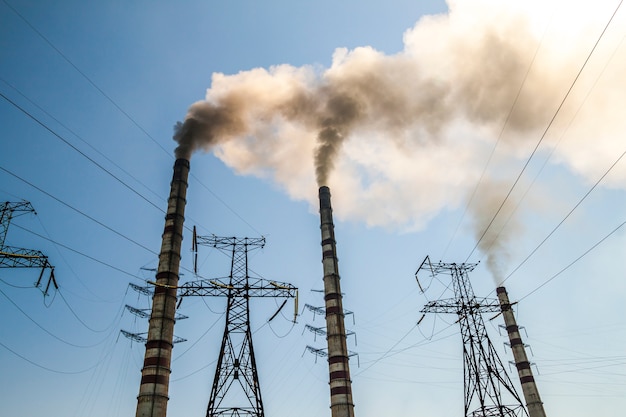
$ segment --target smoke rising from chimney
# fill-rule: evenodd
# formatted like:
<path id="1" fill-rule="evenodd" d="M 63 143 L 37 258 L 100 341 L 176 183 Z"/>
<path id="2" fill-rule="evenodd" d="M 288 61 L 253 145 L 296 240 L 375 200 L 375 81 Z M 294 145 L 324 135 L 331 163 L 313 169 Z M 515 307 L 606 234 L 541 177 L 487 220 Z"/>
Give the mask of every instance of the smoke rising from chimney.
<path id="1" fill-rule="evenodd" d="M 335 50 L 330 68 L 280 65 L 267 69 L 257 68 L 231 75 L 215 73 L 205 99 L 192 105 L 184 122 L 176 127 L 177 155 L 183 158 L 198 150 L 210 151 L 239 173 L 271 178 L 295 199 L 308 201 L 315 207 L 316 188 L 328 184 L 335 192 L 335 217 L 406 230 L 423 228 L 441 209 L 458 207 L 475 186 L 501 130 L 505 126 L 496 154 L 501 163 L 485 172 L 485 180 L 501 177 L 501 166 L 521 167 L 548 123 L 615 7 L 609 0 L 586 4 L 569 4 L 554 15 L 551 2 L 516 2 L 493 0 L 449 0 L 449 13 L 424 17 L 404 33 L 404 49 L 390 56 L 369 47 Z M 621 132 L 626 128 L 626 122 L 620 113 L 626 96 L 626 45 L 620 45 L 625 25 L 623 12 L 615 20 L 543 143 L 548 148 L 555 145 L 562 134 L 552 162 L 563 164 L 586 178 L 595 178 L 622 150 Z M 612 178 L 614 184 L 625 184 L 626 171 L 619 171 Z"/>
<path id="2" fill-rule="evenodd" d="M 508 183 L 488 182 L 483 182 L 477 192 L 477 199 L 469 206 L 474 222 L 474 234 L 478 247 L 486 257 L 486 265 L 495 282 L 496 286 L 502 285 L 509 262 L 512 256 L 513 244 L 516 234 L 521 233 L 522 228 L 516 215 L 516 203 L 513 197 L 506 198 L 510 187 Z"/>

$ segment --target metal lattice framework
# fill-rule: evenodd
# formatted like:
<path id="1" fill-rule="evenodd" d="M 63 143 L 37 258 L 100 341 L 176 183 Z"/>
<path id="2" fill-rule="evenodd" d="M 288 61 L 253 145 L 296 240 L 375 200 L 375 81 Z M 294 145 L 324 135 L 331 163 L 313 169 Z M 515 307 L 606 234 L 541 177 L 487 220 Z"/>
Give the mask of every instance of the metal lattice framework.
<path id="1" fill-rule="evenodd" d="M 146 337 L 148 333 L 147 332 L 139 333 L 134 333 L 124 330 L 120 330 L 121 333 L 126 337 L 139 343 L 146 343 L 148 339 Z M 173 340 L 173 344 L 180 343 L 187 341 L 188 340 L 177 336 L 174 336 Z"/>
<path id="2" fill-rule="evenodd" d="M 125 305 L 125 308 L 130 312 L 136 316 L 142 318 L 149 318 L 150 316 L 151 309 L 139 309 L 129 305 Z M 185 319 L 189 318 L 188 316 L 176 313 L 175 318 L 176 321 Z"/>
<path id="3" fill-rule="evenodd" d="M 209 237 L 198 236 L 194 234 L 194 249 L 197 254 L 197 245 L 206 245 L 231 253 L 231 272 L 229 277 L 203 280 L 187 283 L 179 287 L 179 296 L 227 296 L 226 322 L 218 361 L 207 410 L 207 417 L 225 416 L 236 417 L 243 416 L 264 417 L 264 412 L 250 326 L 250 310 L 249 301 L 251 297 L 278 297 L 297 298 L 297 288 L 290 284 L 250 277 L 248 271 L 248 251 L 264 247 L 265 238 Z M 240 405 L 242 392 L 247 401 L 245 405 Z"/>
<path id="4" fill-rule="evenodd" d="M 30 202 L 24 201 L 19 202 L 5 202 L 0 204 L 0 268 L 40 268 L 41 270 L 39 277 L 35 284 L 36 287 L 40 287 L 43 276 L 46 269 L 50 269 L 50 275 L 44 291 L 46 296 L 51 285 L 58 288 L 54 274 L 54 268 L 50 263 L 47 257 L 41 251 L 16 247 L 5 245 L 7 233 L 12 219 L 21 215 L 29 213 L 36 213 Z"/>
<path id="5" fill-rule="evenodd" d="M 305 308 L 314 313 L 314 319 L 315 321 L 315 316 L 318 315 L 325 316 L 326 312 L 325 307 L 321 307 L 315 306 L 309 304 L 305 304 L 304 307 Z M 343 316 L 352 315 L 353 319 L 353 325 L 355 321 L 354 314 L 351 310 L 343 309 Z"/>
<path id="6" fill-rule="evenodd" d="M 481 313 L 500 311 L 500 303 L 496 300 L 475 298 L 468 275 L 478 264 L 432 263 L 427 256 L 415 275 L 423 271 L 430 273 L 434 277 L 441 274 L 450 275 L 455 296 L 454 298 L 428 302 L 420 312 L 427 313 L 453 313 L 457 315 L 463 342 L 464 382 L 464 408 L 466 417 L 519 417 L 528 415 L 495 349 L 488 336 Z M 510 403 L 504 404 L 503 396 L 510 397 Z"/>

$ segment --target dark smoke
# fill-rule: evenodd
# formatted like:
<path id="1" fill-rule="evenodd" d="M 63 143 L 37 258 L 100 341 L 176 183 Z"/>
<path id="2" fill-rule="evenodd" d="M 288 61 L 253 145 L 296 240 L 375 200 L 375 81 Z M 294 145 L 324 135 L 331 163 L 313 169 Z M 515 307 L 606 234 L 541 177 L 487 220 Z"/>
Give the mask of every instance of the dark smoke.
<path id="1" fill-rule="evenodd" d="M 318 135 L 318 146 L 315 155 L 315 164 L 317 184 L 320 187 L 328 184 L 328 175 L 334 166 L 334 162 L 342 143 L 350 133 L 350 129 L 357 121 L 360 117 L 360 103 L 356 100 L 346 95 L 337 95 L 329 98 L 326 110 L 327 116 L 322 119 L 320 125 L 323 126 Z"/>
<path id="2" fill-rule="evenodd" d="M 219 106 L 214 106 L 208 103 L 202 102 L 198 102 L 191 106 L 184 123 L 178 122 L 175 127 L 174 139 L 179 144 L 175 151 L 176 158 L 182 158 L 189 159 L 192 153 L 199 149 L 209 150 L 215 145 L 220 142 L 231 138 L 246 131 L 246 125 L 240 117 L 239 107 L 234 103 L 225 103 Z"/>

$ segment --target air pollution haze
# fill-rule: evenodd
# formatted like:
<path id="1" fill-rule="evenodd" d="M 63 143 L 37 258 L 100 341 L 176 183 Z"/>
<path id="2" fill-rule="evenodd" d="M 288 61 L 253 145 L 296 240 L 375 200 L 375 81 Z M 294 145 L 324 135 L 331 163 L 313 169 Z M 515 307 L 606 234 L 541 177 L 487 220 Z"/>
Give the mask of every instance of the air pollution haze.
<path id="1" fill-rule="evenodd" d="M 611 0 L 580 4 L 539 1 L 521 2 L 494 0 L 450 0 L 447 14 L 425 16 L 403 34 L 404 49 L 390 56 L 369 46 L 335 50 L 330 67 L 278 65 L 267 69 L 257 68 L 231 75 L 214 73 L 205 100 L 192 104 L 184 122 L 176 127 L 177 156 L 188 158 L 196 150 L 210 151 L 237 172 L 268 178 L 280 185 L 292 198 L 316 204 L 316 186 L 328 185 L 332 188 L 336 217 L 399 230 L 420 230 L 443 209 L 453 209 L 465 203 L 481 177 L 486 181 L 503 177 L 502 166 L 519 171 L 544 132 L 618 3 Z M 555 150 L 550 162 L 564 165 L 587 181 L 594 181 L 623 150 L 618 134 L 626 128 L 626 122 L 620 112 L 626 97 L 626 50 L 624 44 L 625 11 L 618 12 L 543 141 L 539 155 Z M 492 187 L 481 187 L 473 201 L 494 201 L 503 194 Z M 625 184 L 626 170 L 622 169 L 611 178 L 612 185 Z M 473 208 L 476 228 L 484 225 L 481 207 Z M 499 164 L 486 164 L 493 148 Z M 481 248 L 492 252 L 503 246 L 490 240 L 491 249 Z M 506 191 L 512 181 L 499 183 Z"/>

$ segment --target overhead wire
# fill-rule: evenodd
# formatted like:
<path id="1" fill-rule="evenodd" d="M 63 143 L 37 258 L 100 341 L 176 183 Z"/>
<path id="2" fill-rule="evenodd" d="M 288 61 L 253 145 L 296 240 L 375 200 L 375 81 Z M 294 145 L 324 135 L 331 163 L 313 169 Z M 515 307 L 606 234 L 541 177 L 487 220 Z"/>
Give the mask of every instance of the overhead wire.
<path id="1" fill-rule="evenodd" d="M 0 165 L 0 170 L 24 183 L 56 201 L 61 204 L 110 231 L 128 241 L 140 247 L 153 254 L 158 256 L 158 253 L 152 250 L 127 236 L 122 233 L 117 231 L 69 204 L 51 194 L 16 174 L 12 172 L 1 166 Z"/>
<path id="2" fill-rule="evenodd" d="M 62 127 L 71 133 L 75 137 L 111 164 L 149 191 L 155 196 L 160 199 L 162 199 L 162 197 L 148 186 L 118 164 L 83 138 L 77 133 L 41 106 L 28 97 L 23 92 L 0 76 L 0 80 L 16 92 L 31 104 Z"/>
<path id="3" fill-rule="evenodd" d="M 4 94 L 0 92 L 0 96 L 13 106 L 53 135 L 93 164 L 113 178 L 133 193 L 164 214 L 165 211 L 140 193 L 136 190 L 103 166 L 78 148 L 31 113 L 19 105 Z"/>
<path id="4" fill-rule="evenodd" d="M 110 268 L 116 271 L 129 276 L 140 281 L 144 282 L 146 281 L 134 274 L 112 265 L 108 263 L 79 251 L 68 246 L 60 243 L 40 234 L 30 230 L 18 225 L 12 225 L 15 227 L 32 234 L 42 239 L 49 241 L 54 244 L 67 250 L 77 254 L 100 264 Z"/>
<path id="5" fill-rule="evenodd" d="M 27 313 L 16 303 L 3 291 L 0 288 L 0 293 L 21 313 L 30 321 L 47 334 L 53 338 L 69 346 L 80 348 L 91 348 L 99 345 L 104 342 L 106 338 L 94 344 L 90 345 L 81 345 L 70 342 L 56 335 L 44 327 L 40 324 Z"/>
<path id="6" fill-rule="evenodd" d="M 121 317 L 121 312 L 124 308 L 123 304 L 115 315 L 113 320 L 106 328 L 99 330 L 95 329 L 90 326 L 82 319 L 80 317 L 76 312 L 71 306 L 64 296 L 60 288 L 57 292 L 59 296 L 60 296 L 64 303 L 72 314 L 85 328 L 95 333 L 101 333 L 109 330 L 120 320 L 116 320 L 119 313 Z"/>
<path id="7" fill-rule="evenodd" d="M 95 364 L 85 369 L 77 371 L 65 371 L 51 368 L 40 364 L 32 360 L 10 348 L 4 344 L 5 343 L 0 342 L 0 346 L 1 346 L 8 351 L 19 358 L 31 364 L 32 365 L 49 372 L 60 374 L 73 375 L 78 374 L 85 373 L 97 367 L 98 363 Z"/>
<path id="8" fill-rule="evenodd" d="M 620 1 L 597 39 L 567 91 L 546 127 L 526 161 L 520 172 L 514 181 L 507 194 L 479 238 L 467 257 L 465 263 L 469 260 L 490 228 L 501 211 L 504 205 L 508 200 L 519 181 L 526 170 L 537 151 L 560 112 L 572 91 L 595 51 L 622 4 L 623 0 Z"/>
<path id="9" fill-rule="evenodd" d="M 62 260 L 81 286 L 99 302 L 112 302 L 118 300 L 103 300 L 100 296 L 96 294 L 85 284 L 83 280 L 79 278 L 77 273 L 74 270 L 71 265 L 64 256 L 57 246 L 53 244 L 54 247 L 61 259 Z M 37 221 L 38 219 L 40 225 L 49 239 L 52 239 L 50 234 L 39 216 L 37 216 Z M 68 292 L 73 295 L 86 300 L 88 299 L 69 290 L 67 286 L 64 286 L 64 290 Z M 88 300 L 93 302 L 95 300 Z"/>
<path id="10" fill-rule="evenodd" d="M 625 150 L 603 174 L 564 217 L 548 234 L 526 257 L 518 266 L 514 268 L 502 282 L 503 283 L 505 282 L 527 262 L 543 245 L 561 226 L 593 191 L 621 160 L 626 154 Z"/>
<path id="11" fill-rule="evenodd" d="M 76 65 L 40 31 L 37 28 L 6 0 L 2 0 L 25 24 L 29 27 L 49 46 L 55 51 L 73 68 L 91 85 L 133 124 L 144 133 L 147 137 L 167 154 L 173 156 L 137 122 L 125 111 L 90 78 Z"/>
<path id="12" fill-rule="evenodd" d="M 30 28 L 49 46 L 56 52 L 90 84 L 133 124 L 143 133 L 156 145 L 171 158 L 174 157 L 172 153 L 166 149 L 144 128 L 110 96 L 102 89 L 66 55 L 57 47 L 22 14 L 6 0 L 2 0 L 26 25 Z M 259 235 L 263 235 L 253 225 L 246 220 L 221 198 L 214 192 L 203 182 L 192 173 L 189 175 L 194 179 L 232 213 Z"/>
<path id="13" fill-rule="evenodd" d="M 2 81 L 14 90 L 30 103 L 67 130 L 79 140 L 89 147 L 106 160 L 146 189 L 159 199 L 163 199 L 160 195 L 100 151 L 63 123 L 40 106 L 7 81 L 0 77 Z M 71 144 L 64 138 L 57 134 L 43 122 L 38 119 L 34 119 L 36 121 L 54 135 L 81 155 L 86 158 L 122 184 L 156 208 L 160 213 L 165 213 L 164 210 L 110 172 L 97 163 L 76 147 Z M 191 177 L 197 180 L 209 192 L 233 213 L 245 223 L 256 231 L 251 225 L 222 200 L 197 178 L 192 173 Z M 34 118 L 33 115 L 3 96 L 7 101 L 32 118 Z M 191 231 L 190 226 L 184 226 L 187 230 Z"/>
<path id="14" fill-rule="evenodd" d="M 463 221 L 473 201 L 482 182 L 496 150 L 502 139 L 505 130 L 517 104 L 522 92 L 529 74 L 533 66 L 539 51 L 542 45 L 548 25 L 546 26 L 538 45 L 524 75 L 519 88 L 509 110 L 501 128 L 496 141 L 488 157 L 484 167 L 467 203 L 450 240 L 446 246 L 442 255 L 440 258 L 444 258 L 450 246 L 454 240 Z"/>
<path id="15" fill-rule="evenodd" d="M 556 149 L 571 126 L 574 120 L 579 113 L 608 66 L 609 65 L 626 38 L 626 35 L 618 45 L 617 45 L 609 59 L 582 101 L 580 105 L 557 142 L 545 159 L 541 167 L 535 176 L 533 180 L 516 206 L 514 210 L 513 209 L 504 223 L 501 229 L 492 241 L 492 244 L 484 251 L 488 253 L 491 248 L 497 241 L 500 235 L 513 217 L 515 213 L 519 208 L 522 202 L 545 168 L 548 162 L 554 153 Z M 524 263 L 531 257 L 534 253 L 554 232 L 572 213 L 613 168 L 619 162 L 626 152 L 624 152 L 609 168 L 605 173 L 566 216 L 557 226 L 522 263 L 502 281 L 504 282 Z"/>
<path id="16" fill-rule="evenodd" d="M 521 301 L 525 299 L 543 287 L 556 278 L 580 260 L 595 249 L 602 243 L 616 232 L 626 224 L 626 220 L 616 227 L 610 232 L 598 241 L 575 259 L 563 268 L 558 272 L 549 278 L 540 285 L 518 300 Z"/>

